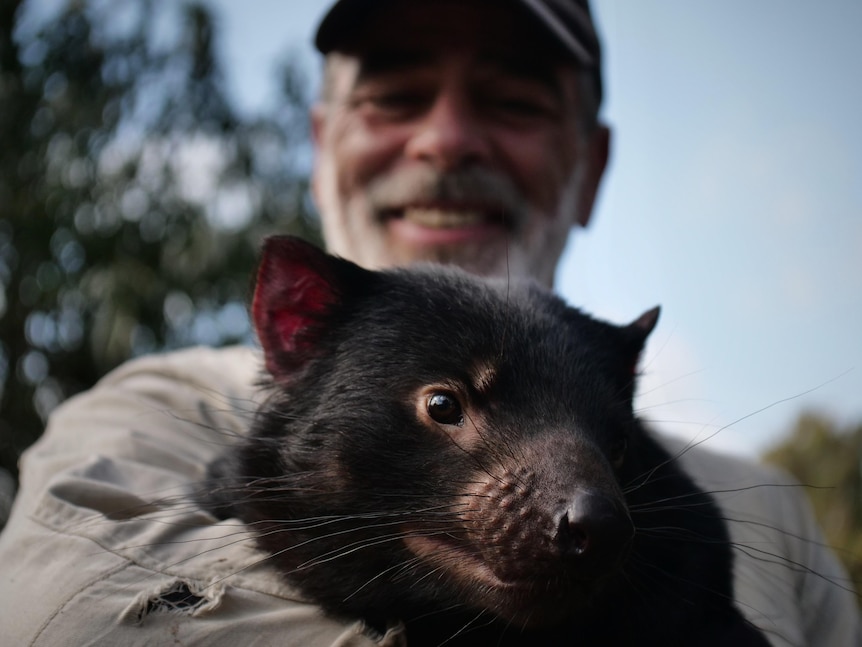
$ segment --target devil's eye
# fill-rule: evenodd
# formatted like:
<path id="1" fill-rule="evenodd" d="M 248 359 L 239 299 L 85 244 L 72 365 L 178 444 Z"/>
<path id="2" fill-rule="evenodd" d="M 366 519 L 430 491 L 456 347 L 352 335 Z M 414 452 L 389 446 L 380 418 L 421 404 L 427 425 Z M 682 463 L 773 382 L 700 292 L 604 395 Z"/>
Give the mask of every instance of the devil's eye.
<path id="1" fill-rule="evenodd" d="M 443 392 L 439 392 L 431 395 L 427 401 L 427 412 L 432 419 L 441 424 L 450 425 L 462 425 L 464 421 L 463 411 L 460 402 L 453 395 Z"/>

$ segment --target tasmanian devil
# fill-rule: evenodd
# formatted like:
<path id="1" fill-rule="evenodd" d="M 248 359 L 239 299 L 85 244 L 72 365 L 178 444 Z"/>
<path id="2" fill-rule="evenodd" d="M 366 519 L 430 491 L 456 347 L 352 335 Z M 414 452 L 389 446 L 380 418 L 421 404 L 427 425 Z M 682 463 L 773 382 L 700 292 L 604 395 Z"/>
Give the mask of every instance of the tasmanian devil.
<path id="1" fill-rule="evenodd" d="M 252 308 L 273 393 L 246 439 L 213 467 L 211 509 L 243 520 L 288 582 L 332 615 L 363 619 L 371 629 L 404 622 L 409 645 L 608 645 L 764 646 L 769 644 L 732 605 L 731 550 L 726 529 L 712 497 L 700 490 L 635 417 L 632 402 L 639 354 L 659 315 L 655 308 L 622 328 L 590 318 L 537 286 L 480 280 L 455 270 L 435 267 L 373 272 L 331 256 L 296 238 L 276 237 L 266 242 Z"/>

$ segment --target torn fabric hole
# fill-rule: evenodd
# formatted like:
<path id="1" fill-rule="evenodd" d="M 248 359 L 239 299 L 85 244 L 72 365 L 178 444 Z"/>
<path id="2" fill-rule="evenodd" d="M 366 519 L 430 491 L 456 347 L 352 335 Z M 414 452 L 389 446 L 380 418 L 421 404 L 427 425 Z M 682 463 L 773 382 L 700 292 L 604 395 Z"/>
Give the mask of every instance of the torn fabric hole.
<path id="1" fill-rule="evenodd" d="M 211 611 L 219 605 L 224 591 L 220 585 L 207 585 L 184 580 L 176 580 L 155 591 L 143 592 L 122 615 L 122 620 L 131 621 L 136 624 L 141 624 L 147 616 L 159 613 L 167 613 L 194 616 Z"/>

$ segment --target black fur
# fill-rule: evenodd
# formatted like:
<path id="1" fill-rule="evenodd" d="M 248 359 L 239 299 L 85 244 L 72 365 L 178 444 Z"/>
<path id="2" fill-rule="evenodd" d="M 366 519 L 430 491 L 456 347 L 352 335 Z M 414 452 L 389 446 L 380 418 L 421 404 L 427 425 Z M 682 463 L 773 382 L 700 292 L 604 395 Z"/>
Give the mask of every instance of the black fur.
<path id="1" fill-rule="evenodd" d="M 712 497 L 698 489 L 632 413 L 636 360 L 658 314 L 654 310 L 625 328 L 594 320 L 537 287 L 480 281 L 459 272 L 437 268 L 372 272 L 330 257 L 292 238 L 268 241 L 253 309 L 275 391 L 248 438 L 231 452 L 213 475 L 211 508 L 244 520 L 283 577 L 333 615 L 362 619 L 377 629 L 399 619 L 407 624 L 409 645 L 637 645 L 764 646 L 769 643 L 733 608 L 729 538 Z"/>

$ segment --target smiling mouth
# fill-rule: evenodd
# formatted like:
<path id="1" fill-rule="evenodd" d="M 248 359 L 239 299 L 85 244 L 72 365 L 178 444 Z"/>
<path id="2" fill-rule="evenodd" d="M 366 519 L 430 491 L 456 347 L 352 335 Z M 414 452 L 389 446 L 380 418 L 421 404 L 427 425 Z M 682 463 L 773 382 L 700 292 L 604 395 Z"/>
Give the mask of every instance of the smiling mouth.
<path id="1" fill-rule="evenodd" d="M 512 229 L 513 218 L 501 209 L 447 206 L 408 206 L 401 208 L 386 209 L 382 212 L 383 220 L 399 219 L 420 227 L 439 230 L 472 228 L 482 226 L 494 226 Z"/>

